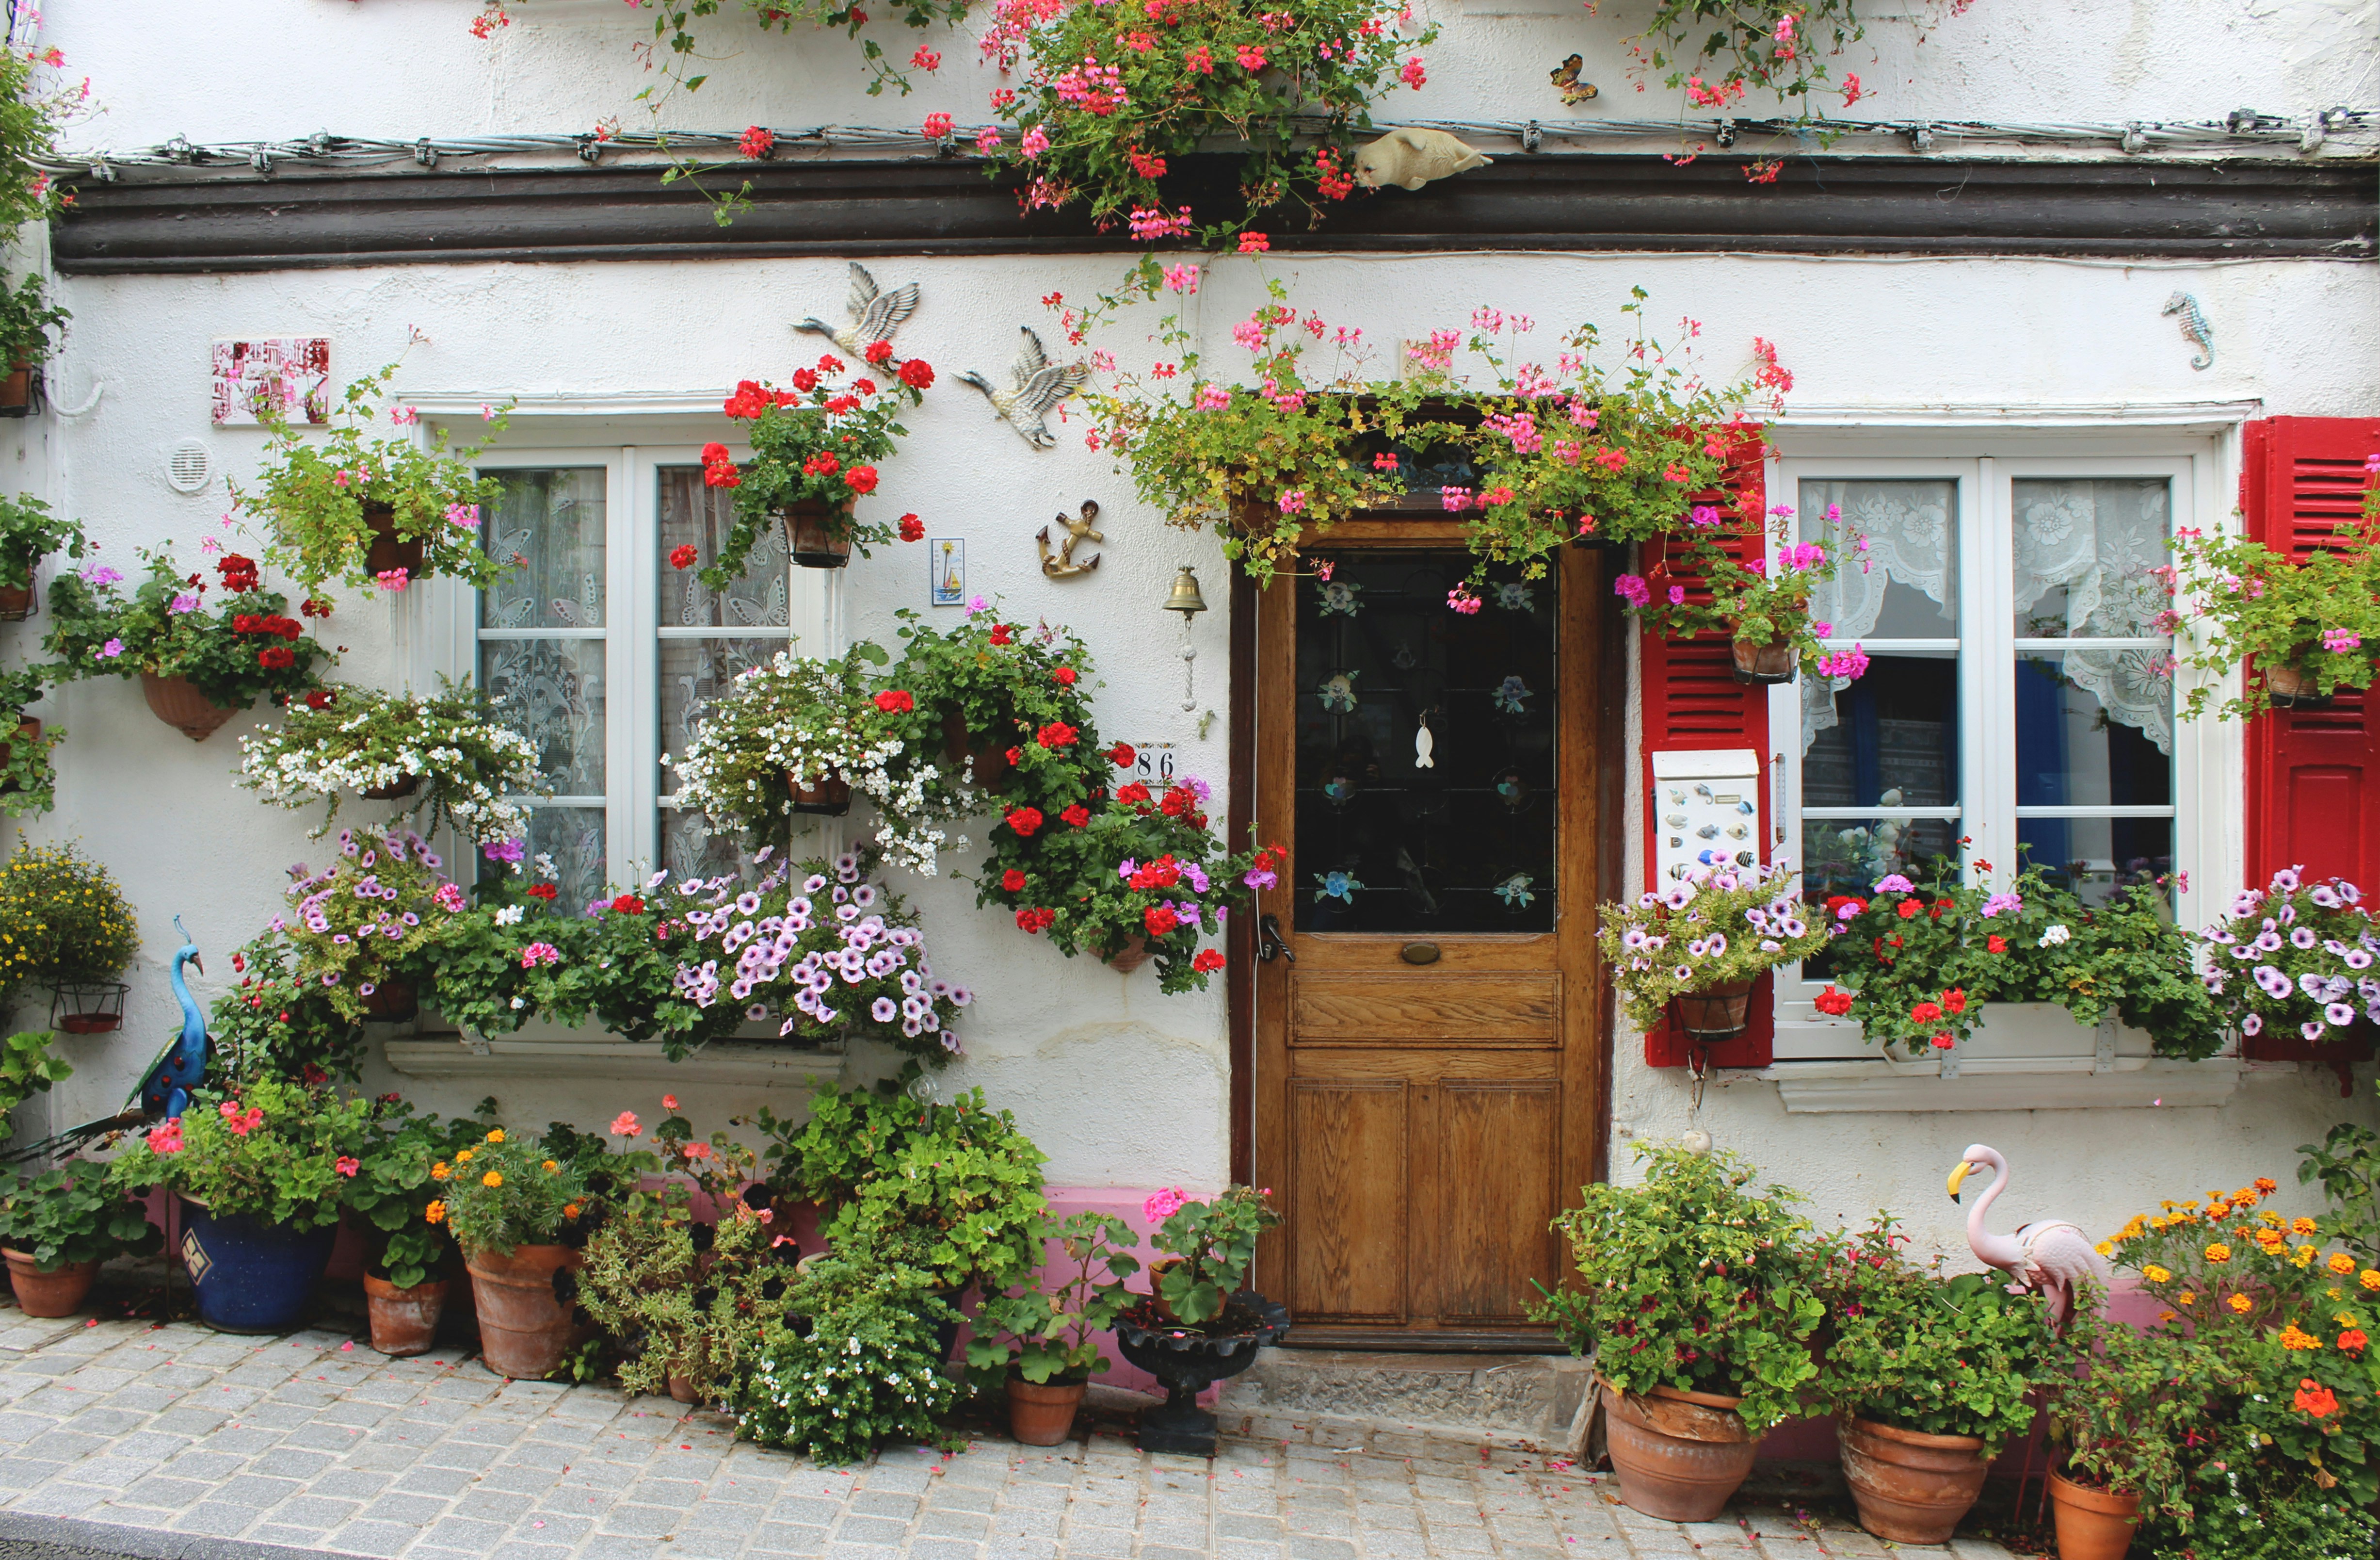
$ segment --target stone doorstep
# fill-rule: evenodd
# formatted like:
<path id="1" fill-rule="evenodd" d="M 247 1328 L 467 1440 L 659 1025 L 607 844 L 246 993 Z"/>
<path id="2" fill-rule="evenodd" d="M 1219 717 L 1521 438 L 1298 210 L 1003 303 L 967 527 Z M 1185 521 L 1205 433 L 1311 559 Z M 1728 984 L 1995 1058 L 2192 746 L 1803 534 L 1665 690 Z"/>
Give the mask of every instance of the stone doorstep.
<path id="1" fill-rule="evenodd" d="M 1375 1431 L 1456 1444 L 1568 1454 L 1582 1446 L 1592 1396 L 1590 1364 L 1560 1355 L 1262 1348 L 1249 1370 L 1227 1383 L 1216 1411 L 1226 1433 L 1273 1439 L 1263 1432 L 1292 1420 L 1318 1440 L 1354 1444 Z"/>

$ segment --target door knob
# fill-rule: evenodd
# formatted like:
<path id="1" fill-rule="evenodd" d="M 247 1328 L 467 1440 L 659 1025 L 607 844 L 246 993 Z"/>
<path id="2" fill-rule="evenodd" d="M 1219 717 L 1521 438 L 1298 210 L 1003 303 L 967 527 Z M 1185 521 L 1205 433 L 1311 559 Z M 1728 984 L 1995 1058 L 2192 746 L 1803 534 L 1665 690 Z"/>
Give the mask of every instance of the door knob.
<path id="1" fill-rule="evenodd" d="M 1288 945 L 1281 932 L 1278 916 L 1269 913 L 1259 917 L 1257 956 L 1260 961 L 1269 962 L 1277 957 L 1285 957 L 1293 965 L 1296 960 L 1296 955 Z"/>

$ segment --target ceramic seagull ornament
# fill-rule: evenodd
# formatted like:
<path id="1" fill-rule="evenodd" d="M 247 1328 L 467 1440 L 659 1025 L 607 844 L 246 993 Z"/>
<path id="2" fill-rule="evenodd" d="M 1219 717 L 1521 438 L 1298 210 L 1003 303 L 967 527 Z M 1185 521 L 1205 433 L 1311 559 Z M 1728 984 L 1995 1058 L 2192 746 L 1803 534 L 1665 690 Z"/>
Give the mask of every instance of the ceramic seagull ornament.
<path id="1" fill-rule="evenodd" d="M 825 335 L 853 358 L 863 358 L 868 346 L 879 341 L 889 341 L 900 324 L 915 311 L 919 300 L 919 286 L 913 281 L 889 292 L 880 291 L 870 273 L 856 262 L 849 264 L 850 286 L 846 308 L 850 323 L 839 331 L 814 316 L 796 323 L 795 330 Z"/>
<path id="2" fill-rule="evenodd" d="M 1021 347 L 1011 371 L 1013 388 L 998 390 L 980 373 L 970 371 L 956 377 L 980 390 L 990 400 L 996 414 L 1036 448 L 1050 448 L 1056 442 L 1046 427 L 1046 415 L 1078 391 L 1089 378 L 1088 365 L 1078 363 L 1061 366 L 1049 363 L 1038 335 L 1030 328 L 1020 328 Z"/>

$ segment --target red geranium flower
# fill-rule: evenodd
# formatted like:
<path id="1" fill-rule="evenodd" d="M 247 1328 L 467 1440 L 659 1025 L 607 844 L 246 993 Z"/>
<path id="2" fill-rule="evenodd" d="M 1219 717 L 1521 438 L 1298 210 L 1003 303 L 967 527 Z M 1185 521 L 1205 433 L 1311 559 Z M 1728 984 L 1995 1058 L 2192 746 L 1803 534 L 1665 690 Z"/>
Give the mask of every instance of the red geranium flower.
<path id="1" fill-rule="evenodd" d="M 804 368 L 795 371 L 791 377 L 792 383 L 795 389 L 806 394 L 815 389 L 819 382 L 818 374 L 814 370 Z"/>
<path id="2" fill-rule="evenodd" d="M 612 902 L 611 908 L 617 913 L 632 915 L 642 914 L 646 908 L 644 900 L 633 893 L 620 895 Z"/>
<path id="3" fill-rule="evenodd" d="M 898 523 L 898 532 L 904 542 L 914 542 L 924 539 L 925 529 L 921 520 L 917 515 L 912 513 L 902 516 Z"/>
<path id="4" fill-rule="evenodd" d="M 854 382 L 853 387 L 856 394 L 862 397 L 875 394 L 878 388 L 871 379 L 861 378 Z"/>
<path id="5" fill-rule="evenodd" d="M 1080 828 L 1087 824 L 1090 817 L 1088 810 L 1078 802 L 1064 809 L 1060 815 L 1061 820 L 1072 827 Z"/>
<path id="6" fill-rule="evenodd" d="M 525 890 L 529 896 L 550 902 L 557 898 L 558 889 L 552 884 L 536 884 Z"/>
<path id="7" fill-rule="evenodd" d="M 1994 954 L 2004 954 L 2009 950 L 2005 937 L 1996 934 L 1987 936 L 1987 951 Z"/>
<path id="8" fill-rule="evenodd" d="M 2302 1378 L 2300 1386 L 2293 1398 L 2294 1406 L 2300 1410 L 2318 1419 L 2326 1417 L 2337 1410 L 2338 1404 L 2334 1392 L 2312 1378 Z"/>
<path id="9" fill-rule="evenodd" d="M 994 645 L 1005 645 L 1012 642 L 1013 629 L 1011 626 L 1003 624 L 994 624 L 990 632 L 990 642 Z"/>
<path id="10" fill-rule="evenodd" d="M 1118 788 L 1116 800 L 1128 805 L 1140 806 L 1147 804 L 1150 798 L 1150 794 L 1145 784 L 1135 781 Z"/>
<path id="11" fill-rule="evenodd" d="M 874 695 L 874 704 L 881 712 L 905 713 L 912 712 L 915 707 L 915 699 L 909 691 L 903 689 L 886 689 Z"/>
<path id="12" fill-rule="evenodd" d="M 330 603 L 309 597 L 302 602 L 299 609 L 302 616 L 328 618 L 334 609 Z"/>
<path id="13" fill-rule="evenodd" d="M 305 696 L 305 701 L 309 709 L 319 711 L 332 708 L 335 703 L 336 696 L 334 691 L 325 689 L 310 690 Z"/>
<path id="14" fill-rule="evenodd" d="M 852 467 L 844 475 L 845 482 L 856 492 L 863 494 L 874 493 L 879 483 L 879 472 L 871 466 L 863 464 Z"/>
<path id="15" fill-rule="evenodd" d="M 225 589 L 233 593 L 244 593 L 257 590 L 259 586 L 258 566 L 254 560 L 238 554 L 226 554 L 216 565 Z M 195 575 L 190 582 L 198 583 Z"/>
<path id="16" fill-rule="evenodd" d="M 1193 970 L 1202 973 L 1208 973 L 1224 967 L 1226 961 L 1223 954 L 1219 949 L 1208 948 L 1197 952 L 1192 962 Z"/>
<path id="17" fill-rule="evenodd" d="M 1022 762 L 1022 750 L 1016 746 L 1005 750 L 1005 758 L 1008 763 L 1013 767 Z"/>
<path id="18" fill-rule="evenodd" d="M 840 467 L 840 458 L 831 452 L 822 452 L 812 455 L 804 464 L 803 469 L 807 476 L 832 475 Z"/>
<path id="19" fill-rule="evenodd" d="M 771 405 L 771 397 L 758 382 L 749 379 L 739 381 L 735 391 L 723 404 L 723 413 L 731 419 L 743 420 L 758 419 Z"/>
<path id="20" fill-rule="evenodd" d="M 914 359 L 903 362 L 899 371 L 899 376 L 904 384 L 921 391 L 934 384 L 935 372 L 928 363 L 921 360 Z"/>
<path id="21" fill-rule="evenodd" d="M 1078 736 L 1077 728 L 1063 722 L 1052 722 L 1041 726 L 1035 740 L 1044 749 L 1059 749 L 1072 746 L 1076 742 Z"/>
<path id="22" fill-rule="evenodd" d="M 1815 1000 L 1815 1005 L 1822 1012 L 1834 1017 L 1840 1017 L 1848 1013 L 1852 1005 L 1853 999 L 1851 993 L 1840 991 L 1829 984 Z"/>
<path id="23" fill-rule="evenodd" d="M 1945 1011 L 1954 1015 L 1962 1014 L 1967 1006 L 1968 999 L 1962 989 L 1953 988 L 1944 992 L 1941 1001 Z"/>
<path id="24" fill-rule="evenodd" d="M 743 156 L 748 159 L 764 159 L 771 155 L 775 140 L 774 133 L 763 127 L 754 126 L 749 128 L 739 137 L 738 148 Z"/>
<path id="25" fill-rule="evenodd" d="M 673 550 L 669 556 L 669 560 L 674 567 L 682 570 L 692 566 L 698 561 L 698 554 L 697 548 L 691 543 L 683 543 Z"/>
<path id="26" fill-rule="evenodd" d="M 294 664 L 295 658 L 294 652 L 285 647 L 276 646 L 259 652 L 259 663 L 261 667 L 271 670 L 286 668 Z"/>
<path id="27" fill-rule="evenodd" d="M 893 349 L 889 340 L 870 341 L 863 355 L 869 363 L 880 365 L 893 357 Z"/>
<path id="28" fill-rule="evenodd" d="M 1026 874 L 1019 869 L 1010 868 L 1003 872 L 1002 883 L 1003 890 L 1012 893 L 1020 892 L 1026 887 L 1027 881 Z"/>
<path id="29" fill-rule="evenodd" d="M 1078 674 L 1075 669 L 1062 665 L 1056 668 L 1052 673 L 1053 680 L 1062 686 L 1072 686 L 1078 681 Z"/>
<path id="30" fill-rule="evenodd" d="M 1054 911 L 1047 908 L 1023 908 L 1016 912 L 1016 924 L 1027 933 L 1037 933 L 1046 929 L 1054 922 Z"/>
<path id="31" fill-rule="evenodd" d="M 1012 831 L 1021 836 L 1030 837 L 1040 827 L 1044 821 L 1043 814 L 1037 809 L 1027 806 L 1013 810 L 1006 814 L 1005 821 Z"/>
<path id="32" fill-rule="evenodd" d="M 1179 917 L 1170 905 L 1159 905 L 1148 908 L 1144 913 L 1144 925 L 1149 936 L 1164 936 L 1173 932 L 1179 924 Z"/>
<path id="33" fill-rule="evenodd" d="M 824 409 L 831 415 L 840 415 L 856 408 L 859 404 L 859 396 L 846 394 L 830 398 L 824 404 Z"/>
<path id="34" fill-rule="evenodd" d="M 1912 919 L 1920 913 L 1920 906 L 1915 900 L 1903 900 L 1897 907 L 1897 913 L 1902 919 Z"/>
<path id="35" fill-rule="evenodd" d="M 1926 1025 L 1937 1022 L 1943 1015 L 1942 1008 L 1937 1004 L 1929 1001 L 1917 1004 L 1911 1010 L 1911 1018 L 1913 1023 Z"/>
<path id="36" fill-rule="evenodd" d="M 818 372 L 823 375 L 832 375 L 843 373 L 846 371 L 846 364 L 830 353 L 821 355 L 816 365 Z"/>
<path id="37" fill-rule="evenodd" d="M 1108 756 L 1118 768 L 1130 768 L 1136 761 L 1136 750 L 1129 744 L 1119 740 L 1108 752 Z"/>

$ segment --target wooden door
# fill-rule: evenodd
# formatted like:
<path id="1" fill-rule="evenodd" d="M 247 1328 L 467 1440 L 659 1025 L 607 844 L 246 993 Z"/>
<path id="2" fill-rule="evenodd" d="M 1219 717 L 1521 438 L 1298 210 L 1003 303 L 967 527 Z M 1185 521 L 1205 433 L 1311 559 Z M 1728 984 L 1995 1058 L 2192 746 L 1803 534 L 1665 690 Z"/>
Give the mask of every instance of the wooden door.
<path id="1" fill-rule="evenodd" d="M 1298 1343 L 1322 1347 L 1524 1347 L 1548 1341 L 1525 1312 L 1564 1265 L 1548 1222 L 1596 1171 L 1605 1120 L 1595 948 L 1599 704 L 1624 697 L 1624 669 L 1598 665 L 1601 555 L 1569 548 L 1543 581 L 1499 574 L 1478 613 L 1451 611 L 1447 596 L 1473 564 L 1455 524 L 1429 519 L 1344 523 L 1330 535 L 1333 579 L 1285 578 L 1260 593 L 1257 630 L 1256 814 L 1290 852 L 1279 886 L 1261 894 L 1256 1001 L 1254 1170 L 1286 1218 L 1259 1251 L 1257 1287 L 1289 1305 Z"/>

